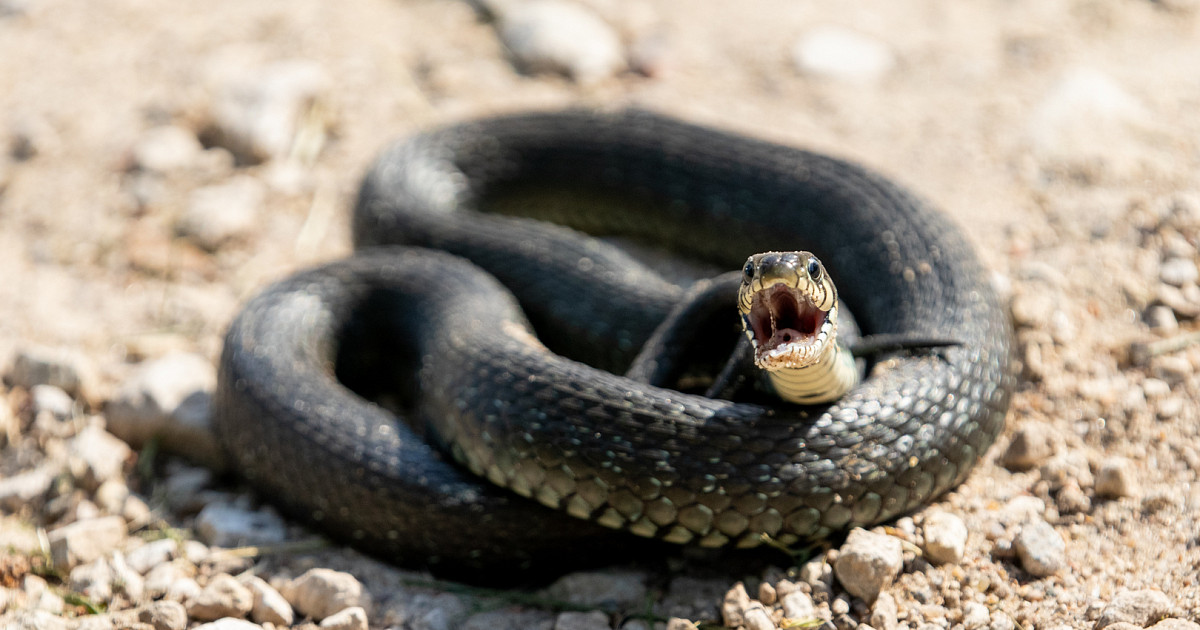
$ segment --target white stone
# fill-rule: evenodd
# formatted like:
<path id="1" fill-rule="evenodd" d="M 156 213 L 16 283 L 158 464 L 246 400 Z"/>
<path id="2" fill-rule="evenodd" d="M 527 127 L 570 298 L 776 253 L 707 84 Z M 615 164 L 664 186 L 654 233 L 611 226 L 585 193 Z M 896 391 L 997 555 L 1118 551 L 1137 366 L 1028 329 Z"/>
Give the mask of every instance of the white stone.
<path id="1" fill-rule="evenodd" d="M 892 582 L 899 573 L 903 565 L 902 545 L 900 540 L 891 536 L 871 532 L 857 527 L 849 533 L 846 541 L 840 549 L 834 565 L 834 572 L 838 580 L 848 592 L 870 604 L 874 602 L 881 590 Z"/>
<path id="2" fill-rule="evenodd" d="M 250 614 L 251 619 L 257 623 L 269 623 L 279 626 L 291 626 L 295 617 L 290 605 L 280 593 L 266 582 L 257 576 L 247 576 L 241 581 L 252 593 L 254 597 L 253 607 Z"/>
<path id="3" fill-rule="evenodd" d="M 869 83 L 879 80 L 895 65 L 894 55 L 889 46 L 883 42 L 855 31 L 835 26 L 823 26 L 811 30 L 803 35 L 795 45 L 793 51 L 793 60 L 798 70 L 804 74 L 858 83 Z"/>
<path id="4" fill-rule="evenodd" d="M 177 540 L 167 538 L 148 542 L 126 553 L 126 562 L 132 569 L 143 575 L 160 565 L 167 563 L 177 554 L 179 545 Z"/>
<path id="5" fill-rule="evenodd" d="M 319 627 L 331 630 L 367 630 L 368 626 L 368 622 L 366 612 L 362 607 L 355 606 L 344 609 L 325 618 L 320 622 Z"/>
<path id="6" fill-rule="evenodd" d="M 316 620 L 321 620 L 343 609 L 356 606 L 366 607 L 366 594 L 361 583 L 351 574 L 327 569 L 320 568 L 309 570 L 294 580 L 280 591 L 291 604 L 295 610 Z"/>
<path id="7" fill-rule="evenodd" d="M 298 135 L 311 120 L 310 114 L 321 104 L 332 82 L 316 62 L 300 59 L 284 60 L 262 65 L 246 65 L 239 58 L 238 62 L 228 61 L 213 70 L 216 95 L 212 107 L 212 122 L 219 136 L 217 142 L 234 153 L 241 162 L 252 163 L 287 157 L 295 146 Z M 322 121 L 321 135 L 325 132 Z"/>
<path id="8" fill-rule="evenodd" d="M 134 374 L 124 382 L 106 408 L 107 429 L 135 448 L 140 448 L 152 438 L 160 438 L 162 449 L 185 456 L 200 463 L 211 465 L 220 461 L 220 452 L 207 421 L 207 411 L 216 382 L 216 370 L 208 360 L 197 354 L 177 352 L 140 364 Z M 201 407 L 204 413 L 193 413 L 193 407 Z"/>
<path id="9" fill-rule="evenodd" d="M 74 411 L 74 401 L 69 394 L 61 388 L 53 385 L 40 384 L 34 386 L 31 390 L 31 406 L 34 414 L 48 413 L 58 420 L 64 420 L 70 418 Z"/>
<path id="10" fill-rule="evenodd" d="M 968 530 L 962 519 L 951 513 L 938 511 L 927 514 L 924 524 L 924 548 L 925 556 L 932 562 L 938 564 L 959 562 L 963 557 L 968 536 Z"/>
<path id="11" fill-rule="evenodd" d="M 626 64 L 621 40 L 610 26 L 584 6 L 562 0 L 534 0 L 513 5 L 503 12 L 499 20 L 499 33 L 505 45 L 521 67 L 531 72 L 556 72 L 564 74 L 583 84 L 593 83 L 608 77 L 622 70 Z"/>
<path id="12" fill-rule="evenodd" d="M 167 173 L 185 168 L 194 163 L 204 148 L 191 130 L 175 125 L 163 125 L 146 131 L 134 147 L 133 152 L 134 163 L 143 170 L 159 173 Z"/>
<path id="13" fill-rule="evenodd" d="M 124 520 L 118 516 L 107 516 L 74 522 L 49 532 L 49 542 L 54 565 L 63 569 L 70 569 L 78 565 L 94 561 L 114 549 L 123 542 L 127 532 Z"/>
<path id="14" fill-rule="evenodd" d="M 262 630 L 262 626 L 238 618 L 229 617 L 223 618 L 196 626 L 193 630 Z"/>
<path id="15" fill-rule="evenodd" d="M 133 453 L 128 444 L 105 430 L 95 426 L 88 426 L 83 429 L 70 441 L 68 449 L 70 468 L 74 477 L 83 487 L 94 489 L 106 481 L 123 478 L 124 466 L 132 460 Z"/>
<path id="16" fill-rule="evenodd" d="M 9 477 L 0 478 L 0 507 L 10 510 L 17 510 L 38 498 L 46 495 L 51 488 L 56 477 L 65 465 L 59 462 L 49 461 L 33 469 L 28 470 Z"/>
<path id="17" fill-rule="evenodd" d="M 199 538 L 208 545 L 219 547 L 231 547 L 279 543 L 286 539 L 286 523 L 272 510 L 266 507 L 256 510 L 244 509 L 228 503 L 214 502 L 205 506 L 196 517 L 194 527 Z"/>
<path id="18" fill-rule="evenodd" d="M 179 233 L 207 250 L 214 251 L 229 241 L 246 237 L 257 227 L 262 204 L 266 196 L 266 187 L 257 179 L 248 175 L 238 175 L 223 183 L 206 186 L 193 190 L 188 205 L 180 217 L 176 227 Z"/>
<path id="19" fill-rule="evenodd" d="M 189 617 L 202 621 L 211 621 L 226 617 L 244 617 L 252 610 L 254 598 L 252 592 L 228 574 L 218 574 L 197 594 L 189 598 L 185 603 Z"/>
<path id="20" fill-rule="evenodd" d="M 965 630 L 978 630 L 989 624 L 990 614 L 988 608 L 984 605 L 977 602 L 967 602 L 963 608 L 963 616 L 962 623 Z"/>
<path id="21" fill-rule="evenodd" d="M 1165 260 L 1160 269 L 1160 280 L 1167 284 L 1178 287 L 1183 287 L 1191 284 L 1195 284 L 1200 277 L 1200 272 L 1194 260 L 1186 258 L 1176 257 Z"/>
<path id="22" fill-rule="evenodd" d="M 1165 594 L 1159 591 L 1146 589 L 1123 591 L 1117 594 L 1102 611 L 1095 625 L 1095 630 L 1100 630 L 1110 625 L 1120 622 L 1130 623 L 1142 627 L 1148 626 L 1170 614 L 1172 606 L 1171 601 Z"/>
<path id="23" fill-rule="evenodd" d="M 180 563 L 172 562 L 167 562 L 154 567 L 145 574 L 144 587 L 144 593 L 151 598 L 159 598 L 167 595 L 175 583 L 183 579 L 191 580 L 190 574 Z M 179 602 L 186 597 L 170 597 Z M 194 592 L 198 592 L 199 588 L 193 580 L 192 582 L 195 587 Z M 188 596 L 192 593 L 181 593 Z"/>
<path id="24" fill-rule="evenodd" d="M 71 591 L 81 593 L 94 601 L 106 603 L 111 601 L 113 593 L 112 585 L 113 575 L 111 568 L 105 558 L 101 558 L 94 561 L 77 566 L 70 571 L 68 584 Z"/>
<path id="25" fill-rule="evenodd" d="M 1097 472 L 1095 483 L 1095 491 L 1100 497 L 1116 498 L 1134 496 L 1137 492 L 1136 474 L 1131 461 L 1121 457 L 1110 457 L 1102 462 Z"/>
<path id="26" fill-rule="evenodd" d="M 1013 546 L 1025 570 L 1036 577 L 1044 577 L 1055 574 L 1066 566 L 1065 543 L 1060 534 L 1047 522 L 1040 520 L 1024 524 L 1013 542 Z"/>

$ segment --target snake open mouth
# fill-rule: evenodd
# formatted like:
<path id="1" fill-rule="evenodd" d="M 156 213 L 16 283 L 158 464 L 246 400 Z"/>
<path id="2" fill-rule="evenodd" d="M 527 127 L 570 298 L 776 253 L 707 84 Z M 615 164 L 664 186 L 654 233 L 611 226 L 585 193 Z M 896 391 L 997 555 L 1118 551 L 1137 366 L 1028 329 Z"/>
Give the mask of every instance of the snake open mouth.
<path id="1" fill-rule="evenodd" d="M 824 336 L 820 334 L 829 314 L 820 309 L 800 291 L 782 283 L 777 283 L 754 294 L 747 320 L 753 335 L 756 362 L 761 365 L 789 363 L 789 367 L 800 367 L 795 363 L 807 363 L 815 359 Z"/>

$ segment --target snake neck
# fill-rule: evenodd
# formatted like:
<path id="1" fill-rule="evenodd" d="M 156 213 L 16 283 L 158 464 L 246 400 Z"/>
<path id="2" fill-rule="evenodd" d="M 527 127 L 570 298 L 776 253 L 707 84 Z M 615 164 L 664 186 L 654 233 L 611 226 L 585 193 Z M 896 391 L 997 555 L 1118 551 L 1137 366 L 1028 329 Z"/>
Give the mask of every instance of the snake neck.
<path id="1" fill-rule="evenodd" d="M 839 343 L 831 343 L 826 345 L 817 361 L 811 365 L 799 368 L 784 368 L 768 371 L 768 380 L 777 395 L 783 400 L 797 404 L 817 404 L 831 402 L 841 397 L 858 382 L 858 372 L 852 353 Z"/>

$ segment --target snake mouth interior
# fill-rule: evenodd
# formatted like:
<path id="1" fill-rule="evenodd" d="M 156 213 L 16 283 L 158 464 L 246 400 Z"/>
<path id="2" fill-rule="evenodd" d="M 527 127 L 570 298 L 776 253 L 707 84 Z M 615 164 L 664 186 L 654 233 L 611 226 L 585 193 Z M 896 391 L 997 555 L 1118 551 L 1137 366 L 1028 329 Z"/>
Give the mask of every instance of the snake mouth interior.
<path id="1" fill-rule="evenodd" d="M 827 321 L 828 313 L 820 309 L 801 291 L 782 283 L 777 283 L 754 294 L 747 317 L 748 329 L 751 333 L 755 351 L 755 360 L 763 367 L 802 367 L 796 363 L 808 364 L 815 359 L 825 336 L 821 333 Z"/>

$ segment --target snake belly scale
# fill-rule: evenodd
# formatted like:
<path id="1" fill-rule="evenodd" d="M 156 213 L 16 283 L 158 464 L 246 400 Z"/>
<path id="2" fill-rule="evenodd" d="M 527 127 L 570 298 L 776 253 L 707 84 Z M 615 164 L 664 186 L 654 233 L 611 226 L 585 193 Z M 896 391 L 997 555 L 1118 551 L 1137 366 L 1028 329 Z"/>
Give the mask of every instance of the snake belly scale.
<path id="1" fill-rule="evenodd" d="M 966 239 L 945 217 L 895 183 L 851 162 L 637 111 L 565 111 L 488 118 L 428 132 L 388 148 L 363 182 L 353 221 L 357 256 L 285 280 L 252 300 L 231 327 L 221 365 L 215 416 L 218 432 L 236 468 L 270 499 L 340 537 L 407 564 L 460 567 L 533 562 L 607 538 L 601 527 L 561 528 L 562 518 L 462 473 L 404 423 L 338 384 L 332 366 L 346 364 L 347 348 L 392 355 L 378 364 L 403 376 L 409 424 L 423 428 L 458 461 L 495 484 L 592 524 L 677 543 L 751 547 L 768 538 L 787 545 L 818 539 L 853 526 L 874 524 L 915 509 L 960 483 L 1002 428 L 1012 385 L 1009 323 Z M 827 406 L 755 405 L 688 395 L 618 376 L 684 292 L 609 244 L 581 236 L 575 230 L 647 240 L 685 256 L 735 270 L 755 251 L 805 249 L 820 257 L 865 333 L 952 337 L 958 345 L 880 356 L 850 393 Z M 382 342 L 355 332 L 363 320 L 381 320 L 398 341 Z"/>

